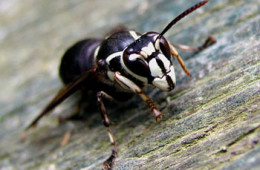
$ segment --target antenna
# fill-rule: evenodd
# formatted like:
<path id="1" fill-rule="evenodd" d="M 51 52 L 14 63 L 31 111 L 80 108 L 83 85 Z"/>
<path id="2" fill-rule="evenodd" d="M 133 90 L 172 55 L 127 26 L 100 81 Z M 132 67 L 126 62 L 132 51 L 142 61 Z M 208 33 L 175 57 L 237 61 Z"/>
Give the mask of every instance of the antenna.
<path id="1" fill-rule="evenodd" d="M 207 3 L 208 3 L 209 0 L 205 0 L 203 1 L 202 1 L 194 5 L 180 14 L 169 23 L 159 35 L 157 38 L 157 39 L 163 36 L 163 34 L 164 34 L 174 25 L 183 18 L 194 11 Z"/>

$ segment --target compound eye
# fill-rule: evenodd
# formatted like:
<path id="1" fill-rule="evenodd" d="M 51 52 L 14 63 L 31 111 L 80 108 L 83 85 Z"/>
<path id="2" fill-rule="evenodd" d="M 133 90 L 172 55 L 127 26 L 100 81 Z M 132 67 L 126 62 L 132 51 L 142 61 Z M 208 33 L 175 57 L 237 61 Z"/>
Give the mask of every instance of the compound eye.
<path id="1" fill-rule="evenodd" d="M 127 68 L 134 73 L 140 76 L 145 77 L 149 77 L 150 75 L 150 71 L 148 63 L 144 60 L 142 56 L 138 54 L 131 54 L 127 57 L 124 57 L 124 62 Z"/>
<path id="2" fill-rule="evenodd" d="M 160 39 L 160 44 L 159 42 L 160 49 L 162 52 L 166 57 L 166 58 L 170 60 L 171 58 L 170 48 L 168 43 L 166 39 L 163 37 L 161 38 Z"/>
<path id="3" fill-rule="evenodd" d="M 139 58 L 137 59 L 136 59 L 135 63 L 135 67 L 133 71 L 135 73 L 141 76 L 145 77 L 149 77 L 150 75 L 150 71 L 149 66 L 146 61 L 143 60 Z"/>

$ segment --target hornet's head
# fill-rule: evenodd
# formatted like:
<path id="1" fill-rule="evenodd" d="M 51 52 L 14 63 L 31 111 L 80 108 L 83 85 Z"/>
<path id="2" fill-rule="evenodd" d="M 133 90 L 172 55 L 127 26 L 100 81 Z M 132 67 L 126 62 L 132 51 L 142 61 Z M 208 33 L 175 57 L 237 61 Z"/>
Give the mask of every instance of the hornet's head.
<path id="1" fill-rule="evenodd" d="M 172 90 L 175 86 L 176 82 L 174 68 L 171 61 L 171 57 L 170 48 L 168 43 L 166 39 L 162 36 L 158 37 L 160 33 L 151 32 L 147 32 L 149 33 L 144 34 L 140 37 L 133 43 L 127 47 L 124 51 L 123 56 L 123 63 L 126 67 L 125 69 L 133 76 L 142 82 L 151 84 L 160 89 L 164 91 L 168 91 Z"/>
<path id="2" fill-rule="evenodd" d="M 161 33 L 151 32 L 146 33 L 141 36 L 124 50 L 122 57 L 122 64 L 124 65 L 127 72 L 137 79 L 145 83 L 148 83 L 153 85 L 164 91 L 170 91 L 175 87 L 176 83 L 174 68 L 171 61 L 171 50 L 167 40 L 163 36 L 170 28 L 183 18 L 189 14 L 207 3 L 210 0 L 205 0 L 196 4 L 183 12 L 175 18 L 165 27 Z"/>

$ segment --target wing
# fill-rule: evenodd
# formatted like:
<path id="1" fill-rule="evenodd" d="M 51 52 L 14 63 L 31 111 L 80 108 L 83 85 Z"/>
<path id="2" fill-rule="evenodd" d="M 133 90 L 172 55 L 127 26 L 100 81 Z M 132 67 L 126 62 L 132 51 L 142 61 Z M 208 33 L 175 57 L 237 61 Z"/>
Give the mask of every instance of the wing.
<path id="1" fill-rule="evenodd" d="M 82 74 L 77 80 L 70 84 L 65 87 L 66 88 L 61 89 L 51 102 L 45 107 L 42 111 L 31 123 L 26 129 L 27 130 L 28 130 L 33 127 L 35 127 L 38 122 L 42 117 L 46 115 L 58 105 L 62 102 L 67 98 L 73 94 L 78 90 L 80 89 L 83 83 L 87 81 L 91 81 L 93 78 L 97 77 L 96 69 L 96 65 L 93 66 L 93 67 L 83 73 Z"/>

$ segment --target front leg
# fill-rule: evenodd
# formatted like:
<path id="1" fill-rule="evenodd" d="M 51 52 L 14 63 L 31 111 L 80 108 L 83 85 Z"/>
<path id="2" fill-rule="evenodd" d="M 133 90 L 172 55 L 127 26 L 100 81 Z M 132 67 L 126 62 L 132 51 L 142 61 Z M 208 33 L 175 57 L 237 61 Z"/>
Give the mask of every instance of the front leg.
<path id="1" fill-rule="evenodd" d="M 146 102 L 154 116 L 156 120 L 158 120 L 162 118 L 162 114 L 161 113 L 155 104 L 150 97 L 143 93 L 142 89 L 132 81 L 129 79 L 123 76 L 122 76 L 120 72 L 116 72 L 114 75 L 114 79 L 124 88 L 130 90 L 134 93 L 138 94 L 141 98 L 142 100 Z"/>
<path id="2" fill-rule="evenodd" d="M 112 146 L 112 152 L 110 156 L 103 164 L 103 170 L 111 170 L 117 154 L 116 143 L 114 137 L 110 128 L 111 122 L 108 117 L 105 106 L 103 102 L 103 98 L 106 98 L 112 100 L 114 99 L 106 93 L 102 91 L 101 91 L 97 93 L 97 99 L 98 105 L 102 118 L 104 126 L 107 128 L 107 132 Z"/>

